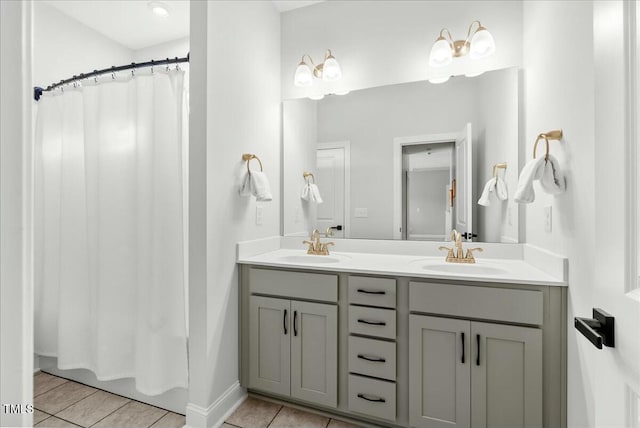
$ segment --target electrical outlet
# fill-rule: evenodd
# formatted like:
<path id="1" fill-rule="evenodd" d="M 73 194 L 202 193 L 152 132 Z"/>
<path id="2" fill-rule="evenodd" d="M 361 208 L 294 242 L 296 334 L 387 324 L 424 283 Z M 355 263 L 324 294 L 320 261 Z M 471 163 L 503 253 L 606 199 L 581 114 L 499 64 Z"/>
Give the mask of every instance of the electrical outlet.
<path id="1" fill-rule="evenodd" d="M 255 218 L 256 225 L 262 225 L 263 223 L 263 206 L 261 205 L 256 205 L 256 220 Z"/>
<path id="2" fill-rule="evenodd" d="M 355 208 L 354 213 L 354 217 L 359 218 L 368 218 L 368 209 L 366 208 Z"/>
<path id="3" fill-rule="evenodd" d="M 545 230 L 548 234 L 552 232 L 552 206 L 547 206 L 545 207 L 544 208 Z"/>

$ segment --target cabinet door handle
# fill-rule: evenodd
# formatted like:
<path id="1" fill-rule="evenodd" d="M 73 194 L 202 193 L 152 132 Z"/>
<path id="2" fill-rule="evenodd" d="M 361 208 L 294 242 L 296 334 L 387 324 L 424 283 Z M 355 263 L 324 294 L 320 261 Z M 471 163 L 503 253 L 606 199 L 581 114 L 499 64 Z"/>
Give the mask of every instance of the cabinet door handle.
<path id="1" fill-rule="evenodd" d="M 480 364 L 480 336 L 478 333 L 476 336 L 477 348 L 476 365 L 479 366 Z"/>
<path id="2" fill-rule="evenodd" d="M 363 289 L 357 289 L 357 292 L 361 293 L 377 295 L 385 295 L 386 293 L 386 291 L 374 291 Z"/>
<path id="3" fill-rule="evenodd" d="M 287 335 L 287 309 L 284 309 L 283 322 L 284 335 Z"/>
<path id="4" fill-rule="evenodd" d="M 385 358 L 375 357 L 370 357 L 362 354 L 358 354 L 357 357 L 357 358 L 372 362 L 379 362 L 383 363 L 387 361 L 386 360 Z"/>
<path id="5" fill-rule="evenodd" d="M 294 336 L 297 336 L 297 311 L 294 311 L 293 327 L 294 329 Z"/>
<path id="6" fill-rule="evenodd" d="M 372 396 L 370 396 L 374 398 L 371 398 L 364 394 L 358 392 L 357 397 L 372 402 L 376 402 L 385 403 L 386 401 L 385 399 L 380 397 Z"/>
<path id="7" fill-rule="evenodd" d="M 465 339 L 464 341 L 465 336 L 464 332 L 461 332 L 461 344 L 462 348 L 461 363 L 464 364 L 465 362 Z"/>
<path id="8" fill-rule="evenodd" d="M 371 325 L 382 326 L 386 326 L 386 322 L 382 321 L 372 321 L 360 319 L 358 319 L 357 322 L 366 324 Z"/>

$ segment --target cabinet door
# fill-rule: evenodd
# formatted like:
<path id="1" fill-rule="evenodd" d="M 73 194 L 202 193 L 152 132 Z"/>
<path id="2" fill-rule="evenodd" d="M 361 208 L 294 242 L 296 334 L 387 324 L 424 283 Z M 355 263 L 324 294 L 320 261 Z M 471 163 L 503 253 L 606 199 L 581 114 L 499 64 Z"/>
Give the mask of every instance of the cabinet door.
<path id="1" fill-rule="evenodd" d="M 496 427 L 514 428 L 525 427 L 542 427 L 542 333 L 540 329 L 485 323 L 471 322 L 473 349 L 471 374 L 472 396 L 472 428 Z"/>
<path id="2" fill-rule="evenodd" d="M 326 406 L 337 407 L 337 306 L 332 305 L 295 301 L 291 301 L 292 316 L 291 357 L 291 396 L 303 400 Z"/>
<path id="3" fill-rule="evenodd" d="M 249 377 L 250 387 L 283 395 L 290 395 L 290 340 L 291 330 L 290 325 L 291 313 L 289 300 L 252 296 L 250 296 L 250 336 L 249 340 L 250 354 L 249 358 L 250 372 Z"/>
<path id="4" fill-rule="evenodd" d="M 410 400 L 409 405 L 411 427 L 427 428 L 454 427 L 467 428 L 470 424 L 470 325 L 470 321 L 415 315 L 410 315 L 409 337 Z"/>

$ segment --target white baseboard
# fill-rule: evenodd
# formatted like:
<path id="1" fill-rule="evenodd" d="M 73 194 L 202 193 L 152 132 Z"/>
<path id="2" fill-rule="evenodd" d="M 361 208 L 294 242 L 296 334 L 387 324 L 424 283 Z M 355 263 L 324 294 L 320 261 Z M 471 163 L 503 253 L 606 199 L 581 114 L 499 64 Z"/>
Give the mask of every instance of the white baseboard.
<path id="1" fill-rule="evenodd" d="M 239 381 L 234 382 L 216 401 L 206 408 L 190 403 L 186 407 L 186 423 L 185 428 L 216 428 L 221 426 L 225 421 L 244 401 L 247 397 L 247 393 L 245 389 L 240 386 Z"/>

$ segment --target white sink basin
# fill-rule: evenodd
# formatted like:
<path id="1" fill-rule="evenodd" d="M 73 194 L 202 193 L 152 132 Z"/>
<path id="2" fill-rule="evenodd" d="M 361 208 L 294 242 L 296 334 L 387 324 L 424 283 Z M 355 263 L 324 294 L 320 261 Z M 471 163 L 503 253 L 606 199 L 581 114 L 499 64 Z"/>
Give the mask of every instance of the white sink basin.
<path id="1" fill-rule="evenodd" d="M 424 263 L 421 267 L 422 269 L 430 271 L 456 274 L 477 275 L 502 275 L 508 273 L 509 271 L 500 267 L 491 264 L 483 263 L 482 262 L 473 264 L 459 263 L 437 262 L 426 262 L 423 260 L 417 260 L 411 263 L 417 263 L 421 262 Z"/>
<path id="2" fill-rule="evenodd" d="M 344 260 L 344 256 L 336 257 L 338 256 L 314 255 L 309 255 L 306 254 L 302 255 L 290 255 L 278 257 L 278 261 L 289 263 L 314 264 L 328 264 L 337 263 Z"/>

